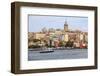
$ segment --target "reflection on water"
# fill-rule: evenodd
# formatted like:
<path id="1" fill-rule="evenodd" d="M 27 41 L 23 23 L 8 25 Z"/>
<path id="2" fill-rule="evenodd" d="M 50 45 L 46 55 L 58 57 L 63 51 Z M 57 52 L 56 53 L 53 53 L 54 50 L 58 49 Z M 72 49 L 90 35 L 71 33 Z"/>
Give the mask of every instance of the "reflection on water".
<path id="1" fill-rule="evenodd" d="M 75 59 L 88 58 L 88 50 L 86 49 L 69 49 L 65 50 L 54 50 L 54 52 L 43 53 L 39 53 L 42 51 L 30 51 L 29 49 L 28 54 L 28 59 L 29 61 L 34 60 L 46 60 L 59 59 Z M 50 48 L 49 50 L 51 50 Z"/>

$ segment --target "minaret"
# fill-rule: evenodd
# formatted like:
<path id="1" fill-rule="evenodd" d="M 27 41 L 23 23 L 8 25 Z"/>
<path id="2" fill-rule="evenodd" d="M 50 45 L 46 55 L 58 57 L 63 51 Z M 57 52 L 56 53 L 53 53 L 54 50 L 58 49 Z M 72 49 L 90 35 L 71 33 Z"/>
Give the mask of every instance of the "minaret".
<path id="1" fill-rule="evenodd" d="M 66 20 L 64 26 L 64 31 L 67 32 L 68 30 L 68 25 Z"/>

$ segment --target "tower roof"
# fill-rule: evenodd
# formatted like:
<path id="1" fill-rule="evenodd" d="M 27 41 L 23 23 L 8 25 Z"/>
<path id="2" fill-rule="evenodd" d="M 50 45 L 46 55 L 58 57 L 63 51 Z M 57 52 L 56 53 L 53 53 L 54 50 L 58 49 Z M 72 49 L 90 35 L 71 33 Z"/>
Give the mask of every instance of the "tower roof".
<path id="1" fill-rule="evenodd" d="M 64 25 L 68 25 L 67 22 L 67 21 L 66 19 Z"/>
<path id="2" fill-rule="evenodd" d="M 67 24 L 67 21 L 65 21 L 65 24 Z"/>

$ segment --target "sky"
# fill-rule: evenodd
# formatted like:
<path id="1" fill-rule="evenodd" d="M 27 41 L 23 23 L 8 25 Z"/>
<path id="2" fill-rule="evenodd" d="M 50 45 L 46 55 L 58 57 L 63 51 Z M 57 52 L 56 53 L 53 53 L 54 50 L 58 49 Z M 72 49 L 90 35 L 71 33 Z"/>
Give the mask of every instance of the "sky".
<path id="1" fill-rule="evenodd" d="M 68 26 L 69 29 L 74 30 L 80 30 L 86 32 L 88 31 L 88 17 L 83 17 L 79 16 L 81 17 L 75 16 L 77 17 L 73 16 L 53 16 L 47 15 L 49 16 L 41 15 L 29 15 L 28 18 L 28 22 L 29 20 L 28 25 L 28 32 L 39 32 L 43 29 L 42 28 L 46 27 L 44 28 L 50 29 L 48 28 L 60 29 L 64 29 L 64 25 L 65 21 L 67 22 Z"/>

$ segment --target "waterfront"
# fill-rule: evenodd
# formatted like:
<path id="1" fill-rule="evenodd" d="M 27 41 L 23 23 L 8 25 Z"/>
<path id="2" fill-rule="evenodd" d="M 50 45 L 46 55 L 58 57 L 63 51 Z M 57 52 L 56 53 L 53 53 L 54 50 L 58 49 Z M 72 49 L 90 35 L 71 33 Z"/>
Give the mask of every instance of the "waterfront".
<path id="1" fill-rule="evenodd" d="M 28 50 L 28 59 L 29 61 L 36 60 L 46 60 L 59 59 L 79 59 L 88 58 L 88 50 L 86 49 L 68 49 L 66 50 L 54 50 L 54 52 L 46 53 L 39 53 L 42 51 L 32 51 Z"/>

